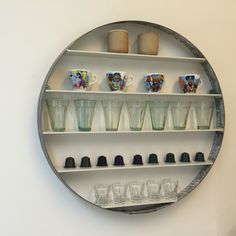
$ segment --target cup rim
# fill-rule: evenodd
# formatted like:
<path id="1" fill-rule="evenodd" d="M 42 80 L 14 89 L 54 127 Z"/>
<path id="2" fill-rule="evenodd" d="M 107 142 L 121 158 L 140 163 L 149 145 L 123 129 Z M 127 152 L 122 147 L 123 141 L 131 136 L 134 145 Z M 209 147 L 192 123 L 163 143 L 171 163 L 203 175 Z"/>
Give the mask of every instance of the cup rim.
<path id="1" fill-rule="evenodd" d="M 162 75 L 164 78 L 164 74 L 163 73 L 155 72 L 152 72 L 144 74 L 144 77 L 154 75 Z"/>
<path id="2" fill-rule="evenodd" d="M 71 71 L 75 71 L 76 70 L 89 72 L 89 70 L 85 69 L 75 68 L 73 69 L 69 69 L 68 72 Z"/>
<path id="3" fill-rule="evenodd" d="M 110 71 L 106 72 L 106 75 L 110 73 L 111 74 L 117 73 L 126 74 L 128 75 L 128 72 L 115 70 Z"/>
<path id="4" fill-rule="evenodd" d="M 189 76 L 196 76 L 200 78 L 200 75 L 198 74 L 190 73 L 188 74 L 180 75 L 179 78 Z"/>
<path id="5" fill-rule="evenodd" d="M 110 30 L 109 33 L 114 32 L 127 32 L 128 34 L 128 31 L 124 29 L 112 29 L 114 30 Z"/>
<path id="6" fill-rule="evenodd" d="M 158 36 L 158 33 L 154 31 L 146 31 L 141 33 L 137 36 L 140 36 L 148 34 L 154 34 Z"/>

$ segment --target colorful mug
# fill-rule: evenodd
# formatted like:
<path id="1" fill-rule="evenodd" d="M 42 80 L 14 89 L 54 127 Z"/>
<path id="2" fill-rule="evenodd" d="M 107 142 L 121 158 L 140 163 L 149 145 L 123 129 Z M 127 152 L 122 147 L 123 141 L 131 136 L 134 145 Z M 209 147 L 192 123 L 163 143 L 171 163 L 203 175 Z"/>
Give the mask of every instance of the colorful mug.
<path id="1" fill-rule="evenodd" d="M 144 83 L 146 88 L 148 92 L 158 92 L 160 91 L 165 80 L 164 79 L 164 75 L 159 73 L 149 73 L 144 75 Z"/>
<path id="2" fill-rule="evenodd" d="M 90 86 L 96 82 L 96 76 L 91 74 L 88 70 L 80 69 L 72 69 L 68 71 L 68 73 L 67 77 L 70 81 L 74 89 L 78 89 L 85 90 Z"/>
<path id="3" fill-rule="evenodd" d="M 200 79 L 200 75 L 196 74 L 187 74 L 185 75 L 179 76 L 179 80 L 180 86 L 183 92 L 186 93 L 196 93 L 197 88 L 202 84 L 202 80 Z"/>
<path id="4" fill-rule="evenodd" d="M 109 86 L 112 92 L 113 91 L 124 91 L 126 87 L 131 85 L 133 82 L 133 78 L 129 76 L 127 72 L 119 71 L 111 71 L 106 73 L 106 78 L 108 82 Z"/>

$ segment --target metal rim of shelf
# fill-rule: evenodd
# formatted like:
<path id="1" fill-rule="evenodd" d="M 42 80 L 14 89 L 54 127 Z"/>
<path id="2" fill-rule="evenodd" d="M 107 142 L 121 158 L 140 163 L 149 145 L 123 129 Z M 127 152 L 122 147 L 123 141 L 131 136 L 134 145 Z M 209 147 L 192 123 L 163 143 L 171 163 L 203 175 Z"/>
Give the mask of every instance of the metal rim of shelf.
<path id="1" fill-rule="evenodd" d="M 108 26 L 120 24 L 126 24 L 130 23 L 140 25 L 146 25 L 162 31 L 170 35 L 175 38 L 187 47 L 192 53 L 194 57 L 201 58 L 205 58 L 205 62 L 202 62 L 201 64 L 204 70 L 207 75 L 213 89 L 216 94 L 222 94 L 220 87 L 219 82 L 215 73 L 213 69 L 208 61 L 205 56 L 201 53 L 199 49 L 183 36 L 173 30 L 159 24 L 143 21 L 134 21 L 130 20 L 128 21 L 124 21 L 114 22 L 100 26 L 92 30 L 73 41 L 70 45 L 65 48 L 56 59 L 50 68 L 44 81 L 41 90 L 39 97 L 38 104 L 37 115 L 38 133 L 41 145 L 46 158 L 48 162 L 55 174 L 67 188 L 71 190 L 75 194 L 79 197 L 91 204 L 98 207 L 97 205 L 89 201 L 81 196 L 65 182 L 57 171 L 51 160 L 45 144 L 45 137 L 43 133 L 43 129 L 42 124 L 41 117 L 43 109 L 43 102 L 45 95 L 46 86 L 49 79 L 55 67 L 60 60 L 66 53 L 68 48 L 69 48 L 78 40 L 83 36 L 93 31 L 94 32 L 98 29 Z M 208 173 L 212 166 L 213 165 L 205 166 L 204 166 L 197 176 L 196 176 L 186 188 L 179 193 L 177 197 L 178 201 L 182 199 L 196 188 Z M 174 203 L 162 203 L 164 204 L 148 205 L 141 206 L 135 207 L 128 207 L 118 211 L 123 213 L 134 214 L 146 213 L 156 211 L 161 209 Z M 220 150 L 221 146 L 223 140 L 224 132 L 216 132 L 214 138 L 213 143 L 208 160 L 212 161 L 214 165 L 214 163 L 217 157 Z M 219 106 L 217 117 L 217 123 L 224 130 L 225 122 L 225 110 L 224 105 L 223 94 L 220 100 L 215 98 L 218 108 Z M 108 210 L 117 211 L 117 209 L 113 208 L 108 208 Z"/>

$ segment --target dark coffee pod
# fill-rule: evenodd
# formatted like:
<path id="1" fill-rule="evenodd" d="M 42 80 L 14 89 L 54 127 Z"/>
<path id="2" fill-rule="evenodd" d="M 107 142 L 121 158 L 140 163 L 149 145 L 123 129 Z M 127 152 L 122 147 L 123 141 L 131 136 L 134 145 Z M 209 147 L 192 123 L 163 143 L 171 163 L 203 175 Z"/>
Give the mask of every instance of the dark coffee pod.
<path id="1" fill-rule="evenodd" d="M 68 157 L 65 159 L 65 163 L 64 168 L 75 168 L 76 166 L 75 165 L 75 161 L 73 157 Z"/>
<path id="2" fill-rule="evenodd" d="M 173 153 L 167 153 L 166 156 L 165 162 L 168 163 L 175 163 L 175 157 Z"/>
<path id="3" fill-rule="evenodd" d="M 124 166 L 125 164 L 124 163 L 123 156 L 119 155 L 117 155 L 116 157 L 115 155 L 114 165 L 117 166 Z"/>
<path id="4" fill-rule="evenodd" d="M 149 155 L 148 163 L 151 164 L 157 164 L 158 162 L 158 158 L 156 154 L 153 153 Z"/>
<path id="5" fill-rule="evenodd" d="M 195 161 L 202 162 L 204 162 L 205 161 L 204 157 L 204 153 L 200 152 L 197 152 L 195 156 Z"/>
<path id="6" fill-rule="evenodd" d="M 136 165 L 143 165 L 142 156 L 138 154 L 137 154 L 135 155 L 134 155 L 133 159 L 133 163 L 131 164 Z"/>
<path id="7" fill-rule="evenodd" d="M 91 165 L 90 158 L 86 156 L 84 157 L 82 157 L 81 160 L 80 167 L 91 167 Z"/>
<path id="8" fill-rule="evenodd" d="M 99 156 L 97 162 L 97 166 L 102 167 L 108 166 L 106 157 L 104 156 Z"/>
<path id="9" fill-rule="evenodd" d="M 185 152 L 184 151 L 181 155 L 180 160 L 180 162 L 190 162 L 190 157 L 189 153 Z"/>

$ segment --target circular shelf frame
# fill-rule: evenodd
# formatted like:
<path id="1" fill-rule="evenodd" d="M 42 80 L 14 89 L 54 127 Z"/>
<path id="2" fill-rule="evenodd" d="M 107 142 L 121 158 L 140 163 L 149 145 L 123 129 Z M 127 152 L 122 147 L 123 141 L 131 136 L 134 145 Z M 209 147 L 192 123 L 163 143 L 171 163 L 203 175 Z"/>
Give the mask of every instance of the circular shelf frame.
<path id="1" fill-rule="evenodd" d="M 109 26 L 123 25 L 125 27 L 126 24 L 134 24 L 151 27 L 158 30 L 162 31 L 170 35 L 183 44 L 186 48 L 190 50 L 194 57 L 201 58 L 205 58 L 205 56 L 201 53 L 199 49 L 183 36 L 176 32 L 164 26 L 154 23 L 147 22 L 143 21 L 121 21 L 107 24 L 94 29 L 78 38 L 62 51 L 50 68 L 44 81 L 41 90 L 38 103 L 37 117 L 39 140 L 40 138 L 41 145 L 46 158 L 52 169 L 56 175 L 62 182 L 65 186 L 79 197 L 95 206 L 100 207 L 88 200 L 82 197 L 72 188 L 71 188 L 58 172 L 51 160 L 50 156 L 46 147 L 45 138 L 43 132 L 42 120 L 43 104 L 45 96 L 46 87 L 52 73 L 55 67 L 64 55 L 68 52 L 67 49 L 71 47 L 74 43 L 79 41 L 83 37 L 92 32 L 94 32 L 98 29 Z M 204 62 L 200 62 L 202 67 L 207 75 L 212 88 L 214 94 L 222 94 L 221 98 L 214 98 L 216 103 L 217 110 L 216 115 L 216 125 L 222 128 L 222 131 L 216 131 L 213 139 L 213 143 L 208 160 L 214 163 L 218 155 L 223 140 L 225 123 L 225 111 L 223 97 L 219 83 L 216 75 L 207 58 Z M 135 214 L 151 212 L 159 210 L 174 203 L 166 203 L 160 204 L 132 206 L 128 207 L 118 208 L 111 208 L 107 210 L 109 210 L 122 212 L 131 214 Z M 211 169 L 212 165 L 204 165 L 198 174 L 182 191 L 177 194 L 178 201 L 182 199 L 197 187 Z"/>

